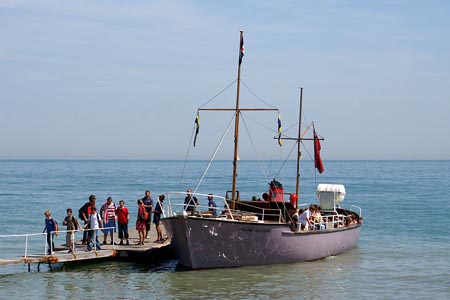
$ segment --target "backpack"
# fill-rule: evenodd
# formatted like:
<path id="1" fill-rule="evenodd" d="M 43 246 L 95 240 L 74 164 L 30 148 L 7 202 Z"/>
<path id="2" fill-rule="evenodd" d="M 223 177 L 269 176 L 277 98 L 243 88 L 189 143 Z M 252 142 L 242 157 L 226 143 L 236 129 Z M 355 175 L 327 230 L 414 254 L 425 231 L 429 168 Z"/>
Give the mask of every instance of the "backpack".
<path id="1" fill-rule="evenodd" d="M 85 204 L 79 209 L 79 213 L 78 215 L 81 220 L 84 220 L 83 214 L 83 212 L 85 216 L 88 217 L 87 209 L 90 204 L 91 203 L 87 203 Z"/>
<path id="2" fill-rule="evenodd" d="M 73 225 L 75 230 L 81 229 L 81 227 L 77 219 L 72 215 L 72 219 Z"/>
<path id="3" fill-rule="evenodd" d="M 140 217 L 141 219 L 141 221 L 147 221 L 149 217 L 149 215 L 145 208 L 142 210 L 142 212 Z"/>

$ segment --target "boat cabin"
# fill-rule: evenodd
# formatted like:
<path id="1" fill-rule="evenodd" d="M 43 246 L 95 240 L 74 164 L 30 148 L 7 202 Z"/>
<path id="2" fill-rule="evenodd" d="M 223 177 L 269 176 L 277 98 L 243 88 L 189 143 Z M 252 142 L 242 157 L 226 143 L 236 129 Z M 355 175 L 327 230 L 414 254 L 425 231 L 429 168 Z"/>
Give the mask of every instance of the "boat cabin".
<path id="1" fill-rule="evenodd" d="M 346 194 L 344 185 L 334 184 L 319 184 L 317 187 L 317 193 L 319 204 L 324 212 L 336 212 L 336 207 L 340 207 L 340 203 L 344 200 Z"/>

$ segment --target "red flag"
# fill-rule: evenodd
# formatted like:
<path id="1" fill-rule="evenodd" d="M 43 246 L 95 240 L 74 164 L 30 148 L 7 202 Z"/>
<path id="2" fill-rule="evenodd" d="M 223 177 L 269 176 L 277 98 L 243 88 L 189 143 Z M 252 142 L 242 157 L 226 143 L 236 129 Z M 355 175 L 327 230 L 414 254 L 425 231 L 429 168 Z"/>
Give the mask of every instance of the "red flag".
<path id="1" fill-rule="evenodd" d="M 321 147 L 319 139 L 314 128 L 314 152 L 315 162 L 315 166 L 320 174 L 324 172 L 324 167 L 321 159 L 320 154 Z"/>

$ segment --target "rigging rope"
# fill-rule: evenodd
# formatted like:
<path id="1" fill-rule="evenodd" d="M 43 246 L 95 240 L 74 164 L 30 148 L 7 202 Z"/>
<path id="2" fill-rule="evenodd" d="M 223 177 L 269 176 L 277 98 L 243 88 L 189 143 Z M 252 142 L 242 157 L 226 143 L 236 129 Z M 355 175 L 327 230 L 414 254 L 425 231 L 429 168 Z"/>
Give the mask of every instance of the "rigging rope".
<path id="1" fill-rule="evenodd" d="M 288 159 L 289 158 L 296 147 L 294 147 L 298 144 L 296 143 L 294 143 L 286 158 L 283 162 L 274 178 L 277 178 L 286 163 Z"/>
<path id="2" fill-rule="evenodd" d="M 273 132 L 274 133 L 278 133 L 278 131 L 271 128 L 265 124 L 262 123 L 253 118 L 252 119 L 249 115 L 245 115 L 245 117 L 251 120 L 262 127 L 263 127 L 268 130 Z M 240 114 L 243 115 L 243 113 Z"/>
<path id="3" fill-rule="evenodd" d="M 263 100 L 263 99 L 258 96 L 251 90 L 250 89 L 242 79 L 241 78 L 241 82 L 243 85 L 249 92 L 263 103 L 268 106 L 273 107 L 271 108 L 276 108 L 276 107 Z"/>
<path id="4" fill-rule="evenodd" d="M 188 158 L 191 147 L 191 142 L 193 138 L 195 130 L 196 130 L 196 126 L 195 123 L 192 131 L 191 136 L 191 137 L 188 144 L 189 144 L 185 158 L 185 159 L 182 171 L 180 178 L 180 183 L 181 185 L 182 181 L 184 174 Z"/>
<path id="5" fill-rule="evenodd" d="M 194 192 L 197 192 L 198 188 L 199 188 L 211 165 L 211 164 L 215 157 L 227 134 L 232 124 L 232 122 L 235 116 L 235 114 L 234 113 L 229 123 L 227 128 L 222 137 L 213 154 L 208 163 L 208 164 L 203 173 L 200 180 L 195 189 Z"/>
<path id="6" fill-rule="evenodd" d="M 264 175 L 266 180 L 269 180 L 268 173 L 262 161 L 258 152 L 251 136 L 248 128 L 245 121 L 245 118 L 241 118 L 242 121 L 248 137 L 254 151 L 258 162 L 260 165 L 263 171 L 263 175 Z"/>
<path id="7" fill-rule="evenodd" d="M 297 142 L 293 144 L 293 146 L 286 158 L 283 162 L 278 171 L 275 178 L 279 175 L 284 166 L 289 158 L 291 157 L 292 153 L 296 147 L 294 146 L 296 146 L 298 142 L 301 142 L 301 145 L 306 152 L 310 158 L 312 160 L 313 160 L 311 155 L 305 145 L 300 141 L 297 141 Z M 305 130 L 301 135 L 301 138 L 303 138 L 307 133 L 310 129 L 313 124 L 312 122 L 311 124 L 309 124 Z"/>
<path id="8" fill-rule="evenodd" d="M 214 96 L 199 107 L 200 108 L 204 107 L 206 105 L 217 97 L 233 85 L 237 80 L 236 78 L 233 82 L 232 82 L 226 87 L 221 91 Z"/>

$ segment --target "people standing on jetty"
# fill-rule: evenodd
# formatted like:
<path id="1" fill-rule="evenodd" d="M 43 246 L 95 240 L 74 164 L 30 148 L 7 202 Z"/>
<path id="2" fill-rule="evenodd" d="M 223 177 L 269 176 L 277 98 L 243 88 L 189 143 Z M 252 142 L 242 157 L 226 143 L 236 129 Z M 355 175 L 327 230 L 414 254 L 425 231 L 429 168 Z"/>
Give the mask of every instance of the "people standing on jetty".
<path id="1" fill-rule="evenodd" d="M 88 233 L 87 248 L 88 251 L 91 251 L 94 246 L 94 242 L 97 250 L 101 250 L 101 245 L 98 239 L 98 230 L 103 227 L 102 226 L 102 220 L 100 216 L 97 212 L 97 208 L 95 206 L 91 207 L 91 213 L 89 216 L 87 227 L 90 229 Z"/>
<path id="2" fill-rule="evenodd" d="M 120 241 L 119 245 L 123 245 L 123 239 L 126 239 L 126 245 L 129 245 L 129 236 L 128 229 L 129 217 L 129 213 L 128 208 L 125 207 L 125 203 L 124 199 L 119 201 L 119 206 L 116 211 L 116 213 L 118 221 L 118 236 L 120 240 Z"/>
<path id="3" fill-rule="evenodd" d="M 137 202 L 138 206 L 138 210 L 136 224 L 136 230 L 138 231 L 139 237 L 139 242 L 135 245 L 143 245 L 144 243 L 145 232 L 146 226 L 146 217 L 145 219 L 146 210 L 142 200 L 138 198 Z"/>
<path id="4" fill-rule="evenodd" d="M 83 228 L 87 228 L 87 225 L 89 221 L 89 217 L 91 213 L 91 208 L 95 206 L 96 204 L 96 199 L 95 195 L 90 195 L 89 197 L 89 201 L 84 204 L 79 210 L 79 216 L 80 220 L 83 220 L 84 224 Z M 85 245 L 87 244 L 88 231 L 84 231 L 83 234 L 82 244 Z"/>
<path id="5" fill-rule="evenodd" d="M 58 225 L 56 221 L 51 217 L 51 213 L 48 209 L 44 212 L 45 218 L 45 227 L 43 231 L 43 232 L 47 232 L 47 243 L 48 247 L 47 254 L 52 255 L 55 248 L 54 245 L 54 237 L 58 235 Z"/>
<path id="6" fill-rule="evenodd" d="M 73 253 L 74 247 L 73 249 L 74 243 L 74 234 L 76 234 L 72 231 L 80 229 L 80 225 L 78 221 L 72 213 L 72 210 L 73 209 L 69 208 L 65 211 L 67 211 L 67 215 L 63 221 L 63 225 L 66 225 L 66 231 L 67 229 L 66 238 L 66 245 L 67 245 L 69 249 L 68 253 Z"/>
<path id="7" fill-rule="evenodd" d="M 212 211 L 213 216 L 216 217 L 218 216 L 217 205 L 214 200 L 212 194 L 208 194 L 208 203 L 209 211 Z"/>
<path id="8" fill-rule="evenodd" d="M 198 205 L 199 205 L 198 199 L 194 196 L 193 197 L 192 191 L 191 189 L 187 189 L 187 196 L 185 197 L 184 204 L 185 211 L 190 211 L 192 215 L 193 213 Z"/>
<path id="9" fill-rule="evenodd" d="M 154 242 L 157 243 L 163 243 L 164 241 L 160 224 L 161 215 L 163 212 L 163 202 L 165 198 L 165 195 L 161 195 L 158 197 L 159 201 L 157 203 L 154 211 L 153 222 L 155 224 L 157 233 L 157 240 Z"/>
<path id="10" fill-rule="evenodd" d="M 110 235 L 110 244 L 112 245 L 114 240 L 113 235 L 116 229 L 116 206 L 112 199 L 112 197 L 108 197 L 106 201 L 102 206 L 100 210 L 100 214 L 103 220 L 104 224 L 103 229 L 104 237 L 103 241 L 103 245 L 107 245 L 107 237 L 109 233 Z"/>
<path id="11" fill-rule="evenodd" d="M 145 238 L 146 239 L 148 238 L 149 230 L 150 232 L 151 222 L 151 218 L 153 207 L 153 200 L 151 197 L 151 191 L 146 189 L 144 198 L 142 198 L 143 203 L 145 208 L 147 212 L 149 217 L 148 218 L 146 221 Z"/>

